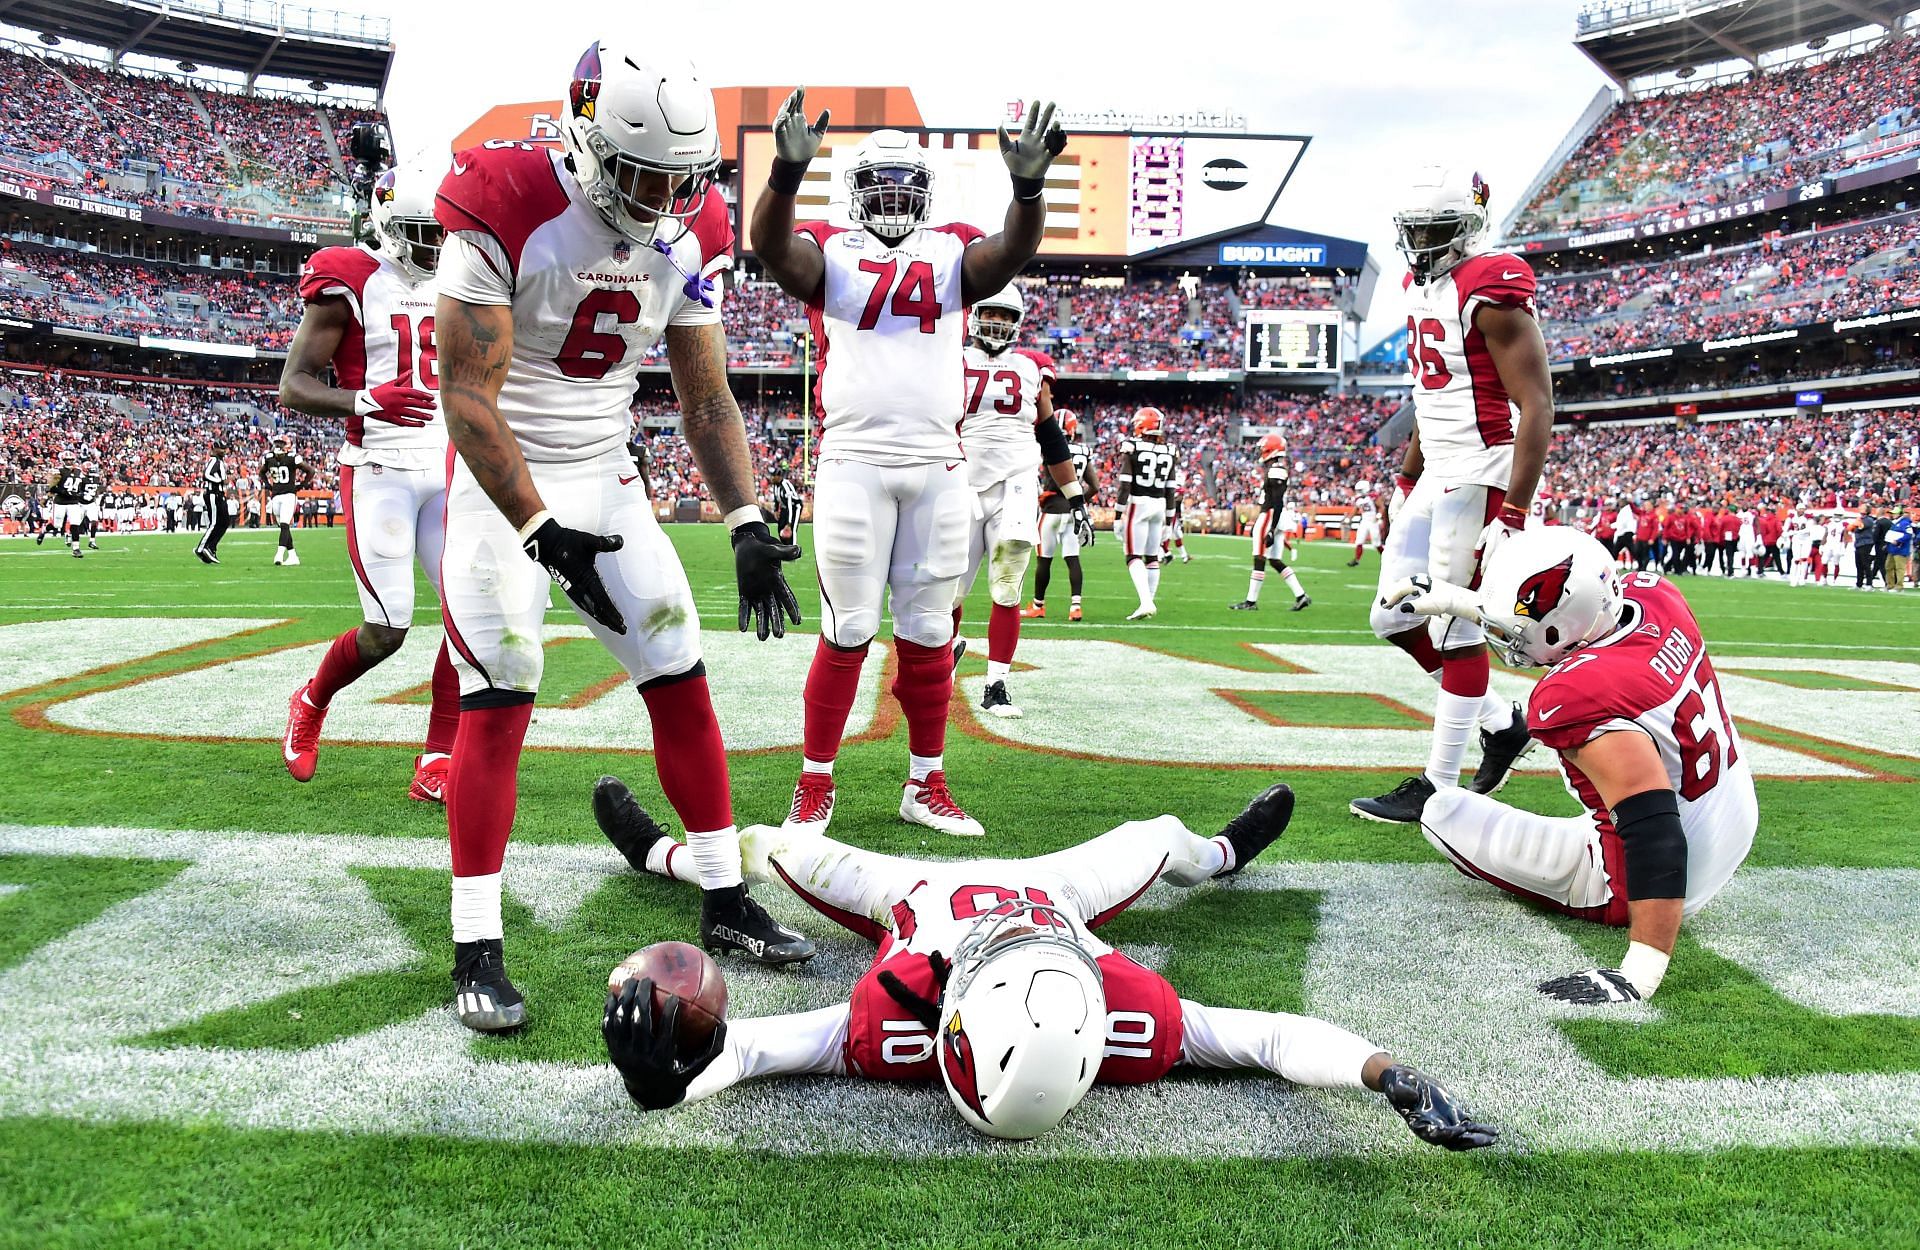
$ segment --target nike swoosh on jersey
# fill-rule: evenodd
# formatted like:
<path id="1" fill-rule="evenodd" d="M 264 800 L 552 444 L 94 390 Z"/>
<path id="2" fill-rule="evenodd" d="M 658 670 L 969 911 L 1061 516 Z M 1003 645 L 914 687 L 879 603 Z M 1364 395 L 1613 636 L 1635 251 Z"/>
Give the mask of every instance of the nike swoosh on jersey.
<path id="1" fill-rule="evenodd" d="M 629 485 L 639 480 L 639 474 L 630 476 L 622 475 L 618 475 L 618 481 L 621 486 Z"/>
<path id="2" fill-rule="evenodd" d="M 959 464 L 965 462 L 957 462 L 953 464 L 948 464 L 945 466 L 946 470 L 950 472 L 959 466 Z"/>
<path id="3" fill-rule="evenodd" d="M 1544 709 L 1535 714 L 1538 721 L 1544 722 L 1553 716 L 1564 707 L 1564 704 L 1548 709 Z"/>

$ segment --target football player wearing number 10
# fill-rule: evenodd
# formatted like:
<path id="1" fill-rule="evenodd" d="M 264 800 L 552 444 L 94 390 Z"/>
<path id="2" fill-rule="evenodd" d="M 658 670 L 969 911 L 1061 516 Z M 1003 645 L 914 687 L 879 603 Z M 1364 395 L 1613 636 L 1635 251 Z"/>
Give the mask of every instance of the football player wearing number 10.
<path id="1" fill-rule="evenodd" d="M 852 230 L 817 221 L 794 225 L 795 197 L 826 132 L 828 113 L 809 125 L 800 88 L 784 102 L 774 122 L 775 159 L 750 227 L 755 255 L 783 290 L 807 306 L 821 360 L 817 396 L 824 427 L 815 482 L 814 537 L 822 603 L 821 638 L 805 685 L 803 766 L 786 823 L 825 830 L 834 801 L 833 767 L 885 598 L 892 606 L 898 672 L 893 688 L 908 724 L 910 767 L 899 810 L 903 819 L 955 835 L 978 836 L 983 828 L 957 804 L 947 785 L 943 755 L 953 678 L 954 605 L 967 564 L 974 499 L 959 431 L 964 412 L 965 308 L 1002 290 L 1035 254 L 1044 232 L 1044 174 L 1066 143 L 1050 104 L 1032 106 L 1017 137 L 1002 127 L 998 141 L 1014 190 L 1001 233 L 990 237 L 966 223 L 929 226 L 934 178 L 916 139 L 898 130 L 879 130 L 857 147 L 844 166 Z"/>
<path id="2" fill-rule="evenodd" d="M 435 210 L 448 235 L 440 271 L 438 322 L 445 416 L 453 443 L 444 570 L 446 623 L 460 677 L 461 713 L 448 794 L 457 1002 L 463 1024 L 487 1032 L 517 1027 L 526 1011 L 503 966 L 500 871 L 515 812 L 518 764 L 542 673 L 542 629 L 554 582 L 634 682 L 648 709 L 660 786 L 681 820 L 703 897 L 700 938 L 707 947 L 778 965 L 811 957 L 812 943 L 769 919 L 744 890 L 726 758 L 702 662 L 699 621 L 685 572 L 660 526 L 626 445 L 635 379 L 646 350 L 664 336 L 687 444 L 733 534 L 742 628 L 757 615 L 759 637 L 785 633 L 781 613 L 800 619 L 780 567 L 800 550 L 772 540 L 753 495 L 754 473 L 738 408 L 729 390 L 717 275 L 729 266 L 733 237 L 727 207 L 712 182 L 721 157 L 712 94 L 685 61 L 655 54 L 645 42 L 593 43 L 576 66 L 564 105 L 562 152 L 519 143 L 490 143 L 455 156 Z"/>

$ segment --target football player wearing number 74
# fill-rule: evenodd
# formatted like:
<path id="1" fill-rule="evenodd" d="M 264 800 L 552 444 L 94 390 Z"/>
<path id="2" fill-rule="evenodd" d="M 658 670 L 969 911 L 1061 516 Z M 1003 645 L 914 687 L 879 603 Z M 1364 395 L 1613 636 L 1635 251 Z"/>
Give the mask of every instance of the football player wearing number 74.
<path id="1" fill-rule="evenodd" d="M 1558 976 L 1538 988 L 1552 998 L 1588 1005 L 1642 1000 L 1653 995 L 1665 975 L 1683 917 L 1694 914 L 1723 888 L 1750 851 L 1758 823 L 1757 799 L 1749 764 L 1691 610 L 1674 585 L 1653 573 L 1619 574 L 1611 554 L 1594 538 L 1563 526 L 1525 530 L 1499 546 L 1476 592 L 1421 575 L 1398 583 L 1381 596 L 1381 609 L 1410 618 L 1445 616 L 1480 624 L 1514 667 L 1549 667 L 1530 695 L 1525 723 L 1532 738 L 1557 751 L 1568 788 L 1587 810 L 1582 818 L 1549 818 L 1520 810 L 1466 788 L 1446 788 L 1427 798 L 1419 819 L 1426 839 L 1461 871 L 1557 912 L 1628 929 L 1628 947 L 1618 966 Z"/>

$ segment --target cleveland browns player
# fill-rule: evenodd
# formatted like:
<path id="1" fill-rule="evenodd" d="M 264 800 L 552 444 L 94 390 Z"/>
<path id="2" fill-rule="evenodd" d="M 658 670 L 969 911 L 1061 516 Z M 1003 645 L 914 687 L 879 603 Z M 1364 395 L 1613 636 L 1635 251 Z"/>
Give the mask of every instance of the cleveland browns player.
<path id="1" fill-rule="evenodd" d="M 1293 611 L 1305 610 L 1312 603 L 1293 569 L 1286 561 L 1285 496 L 1291 473 L 1288 457 L 1288 445 L 1283 435 L 1275 431 L 1263 437 L 1259 450 L 1263 473 L 1263 503 L 1251 531 L 1253 569 L 1246 598 L 1230 606 L 1231 610 L 1257 610 L 1268 562 L 1276 566 L 1294 598 Z"/>
<path id="2" fill-rule="evenodd" d="M 1044 618 L 1052 561 L 1056 553 L 1062 555 L 1068 571 L 1070 592 L 1069 623 L 1083 620 L 1083 572 L 1080 554 L 1082 543 L 1071 505 L 1062 490 L 1055 488 L 1050 475 L 1039 496 L 1040 524 L 1034 595 L 1031 605 L 1021 611 L 1022 618 Z M 1071 409 L 1055 409 L 1056 419 L 1066 443 L 1077 481 L 1082 485 L 1081 498 L 1089 505 L 1099 487 L 1085 442 L 1081 441 L 1078 417 Z M 1092 545 L 1093 535 L 1088 533 L 1086 545 Z"/>
<path id="3" fill-rule="evenodd" d="M 268 494 L 267 509 L 268 521 L 278 527 L 279 532 L 274 559 L 275 566 L 298 566 L 300 561 L 294 546 L 292 529 L 299 503 L 299 491 L 305 486 L 309 475 L 308 468 L 295 450 L 290 436 L 279 434 L 271 440 L 271 453 L 262 461 L 261 474 L 262 484 Z"/>
<path id="4" fill-rule="evenodd" d="M 1620 573 L 1609 550 L 1589 535 L 1558 526 L 1533 528 L 1505 543 L 1485 567 L 1479 591 L 1470 591 L 1421 575 L 1388 590 L 1381 606 L 1399 615 L 1476 620 L 1497 641 L 1510 665 L 1549 669 L 1531 692 L 1526 715 L 1530 735 L 1558 753 L 1568 787 L 1587 810 L 1580 818 L 1554 818 L 1532 814 L 1456 786 L 1430 795 L 1419 818 L 1428 841 L 1466 875 L 1488 880 L 1549 910 L 1628 929 L 1628 947 L 1618 966 L 1560 976 L 1538 987 L 1550 997 L 1587 1005 L 1651 997 L 1664 977 L 1682 919 L 1697 912 L 1721 890 L 1747 856 L 1757 828 L 1758 808 L 1752 773 L 1694 616 L 1677 587 L 1654 573 Z"/>
<path id="5" fill-rule="evenodd" d="M 1380 571 L 1380 592 L 1418 574 L 1470 586 L 1477 585 L 1480 563 L 1526 526 L 1552 432 L 1553 406 L 1545 345 L 1534 312 L 1535 277 L 1527 262 L 1509 253 L 1479 250 L 1488 222 L 1488 186 L 1477 174 L 1430 166 L 1418 174 L 1405 208 L 1394 216 L 1399 246 L 1410 268 L 1402 283 L 1409 301 L 1409 357 L 1415 424 L 1389 506 L 1389 531 Z M 1427 768 L 1385 795 L 1355 799 L 1349 806 L 1354 815 L 1383 822 L 1412 823 L 1432 792 L 1458 785 L 1468 741 L 1478 726 L 1483 754 L 1470 786 L 1481 794 L 1497 790 L 1530 742 L 1517 707 L 1489 692 L 1490 664 L 1482 630 L 1475 622 L 1442 618 L 1413 620 L 1376 605 L 1370 617 L 1375 635 L 1399 647 L 1440 684 Z"/>
<path id="6" fill-rule="evenodd" d="M 1095 533 L 1070 446 L 1054 415 L 1050 393 L 1055 371 L 1051 357 L 1039 351 L 1013 347 L 1025 315 L 1024 296 L 1012 284 L 975 304 L 968 315 L 969 342 L 964 355 L 965 411 L 961 432 L 967 451 L 969 481 L 977 497 L 977 517 L 971 522 L 967 566 L 954 608 L 955 628 L 983 563 L 988 568 L 992 603 L 988 625 L 987 681 L 981 710 L 1006 719 L 1022 716 L 1006 687 L 1019 637 L 1019 601 L 1030 556 L 1039 535 L 1035 491 L 1036 471 L 1044 465 L 1055 491 L 1065 499 L 1071 527 L 1079 540 L 1090 545 Z"/>
<path id="7" fill-rule="evenodd" d="M 416 564 L 439 594 L 448 460 L 447 437 L 438 409 L 434 276 L 444 232 L 433 218 L 433 193 L 440 170 L 423 164 L 385 171 L 375 182 L 371 206 L 373 243 L 321 249 L 307 261 L 298 286 L 305 308 L 280 378 L 280 401 L 293 410 L 344 422 L 344 441 L 337 456 L 347 544 L 364 621 L 333 640 L 312 676 L 291 694 L 282 745 L 285 768 L 297 781 L 308 782 L 316 771 L 320 736 L 332 697 L 399 650 L 414 620 Z M 458 684 L 445 641 L 435 655 L 426 738 L 408 792 L 409 799 L 443 803 L 458 714 Z M 297 496 L 286 494 L 282 550 L 291 555 L 291 509 Z M 285 491 L 288 485 L 269 481 L 270 490 Z"/>
<path id="8" fill-rule="evenodd" d="M 846 1003 L 808 1012 L 723 1022 L 704 1052 L 690 1059 L 679 1054 L 673 1028 L 679 1001 L 669 994 L 657 1022 L 651 981 L 629 981 L 605 1002 L 602 1037 L 633 1101 L 647 1111 L 705 1098 L 744 1080 L 779 1075 L 839 1075 L 891 1081 L 942 1081 L 959 1116 L 979 1132 L 1012 1140 L 1036 1137 L 1061 1122 L 1093 1083 L 1144 1085 L 1176 1068 L 1265 1070 L 1302 1086 L 1378 1090 L 1421 1139 L 1456 1151 L 1491 1145 L 1499 1135 L 1435 1080 L 1352 1032 L 1304 1015 L 1210 1007 L 1181 997 L 1169 981 L 1102 941 L 1092 932 L 1121 913 L 1160 879 L 1184 888 L 1236 874 L 1283 833 L 1295 803 L 1290 788 L 1277 784 L 1256 797 L 1213 838 L 1201 838 L 1172 816 L 1132 822 L 1069 849 L 1024 860 L 916 861 L 843 845 L 812 830 L 751 826 L 742 836 L 751 877 L 783 884 L 820 913 L 879 947 Z M 615 777 L 601 778 L 592 804 L 600 827 L 635 870 L 673 876 L 674 844 Z"/>
<path id="9" fill-rule="evenodd" d="M 1002 290 L 1035 254 L 1045 229 L 1045 172 L 1066 143 L 1050 104 L 1032 107 L 1018 136 L 1000 130 L 1000 151 L 1013 185 L 1001 232 L 993 237 L 966 223 L 933 224 L 933 174 L 916 138 L 900 130 L 877 130 L 842 159 L 851 228 L 794 220 L 796 194 L 822 142 L 829 114 L 809 125 L 801 88 L 782 104 L 774 123 L 775 158 L 750 226 L 754 255 L 785 292 L 807 306 L 821 361 L 817 390 L 823 433 L 814 483 L 814 541 L 822 604 L 821 634 L 804 689 L 804 758 L 786 823 L 827 828 L 834 806 L 833 768 L 885 601 L 893 613 L 897 675 L 892 688 L 907 722 L 910 759 L 899 807 L 900 818 L 953 835 L 978 836 L 984 831 L 953 797 L 943 765 L 954 672 L 954 603 L 966 566 L 975 495 L 965 467 L 954 384 L 962 375 L 966 307 Z"/>
<path id="10" fill-rule="evenodd" d="M 1130 621 L 1152 618 L 1158 610 L 1155 601 L 1160 576 L 1162 537 L 1175 478 L 1176 452 L 1166 444 L 1165 416 L 1158 408 L 1149 406 L 1137 409 L 1129 424 L 1129 435 L 1121 444 L 1116 461 L 1118 490 L 1116 527 L 1122 535 L 1127 570 L 1139 597 L 1138 607 L 1125 618 Z"/>
<path id="11" fill-rule="evenodd" d="M 780 567 L 800 550 L 773 540 L 755 496 L 755 475 L 739 410 L 729 390 L 717 275 L 731 266 L 732 223 L 714 178 L 722 157 L 711 91 L 687 62 L 654 51 L 658 40 L 594 42 L 576 64 L 564 101 L 563 150 L 494 141 L 456 155 L 434 205 L 447 237 L 439 272 L 437 314 L 445 418 L 454 448 L 447 499 L 445 619 L 460 678 L 461 712 L 448 793 L 456 995 L 461 1022 L 484 1032 L 518 1027 L 526 1009 L 503 964 L 500 873 L 516 810 L 518 766 L 543 671 L 542 633 L 552 585 L 559 584 L 583 623 L 622 666 L 646 706 L 660 786 L 688 832 L 690 855 L 704 891 L 699 936 L 706 947 L 777 965 L 811 958 L 811 942 L 772 920 L 748 895 L 741 876 L 726 754 L 710 697 L 693 594 L 626 447 L 640 362 L 663 336 L 687 445 L 731 533 L 742 631 L 751 621 L 763 641 L 800 615 Z"/>

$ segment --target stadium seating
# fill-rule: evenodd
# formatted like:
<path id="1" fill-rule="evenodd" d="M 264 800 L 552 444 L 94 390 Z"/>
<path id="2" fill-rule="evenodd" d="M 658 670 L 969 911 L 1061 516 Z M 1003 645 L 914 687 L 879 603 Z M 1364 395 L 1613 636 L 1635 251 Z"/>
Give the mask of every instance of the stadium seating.
<path id="1" fill-rule="evenodd" d="M 245 343 L 266 349 L 285 349 L 299 320 L 300 304 L 291 278 L 236 270 L 153 264 L 73 252 L 7 247 L 0 250 L 0 309 L 10 315 L 121 335 L 160 334 L 217 342 Z"/>

